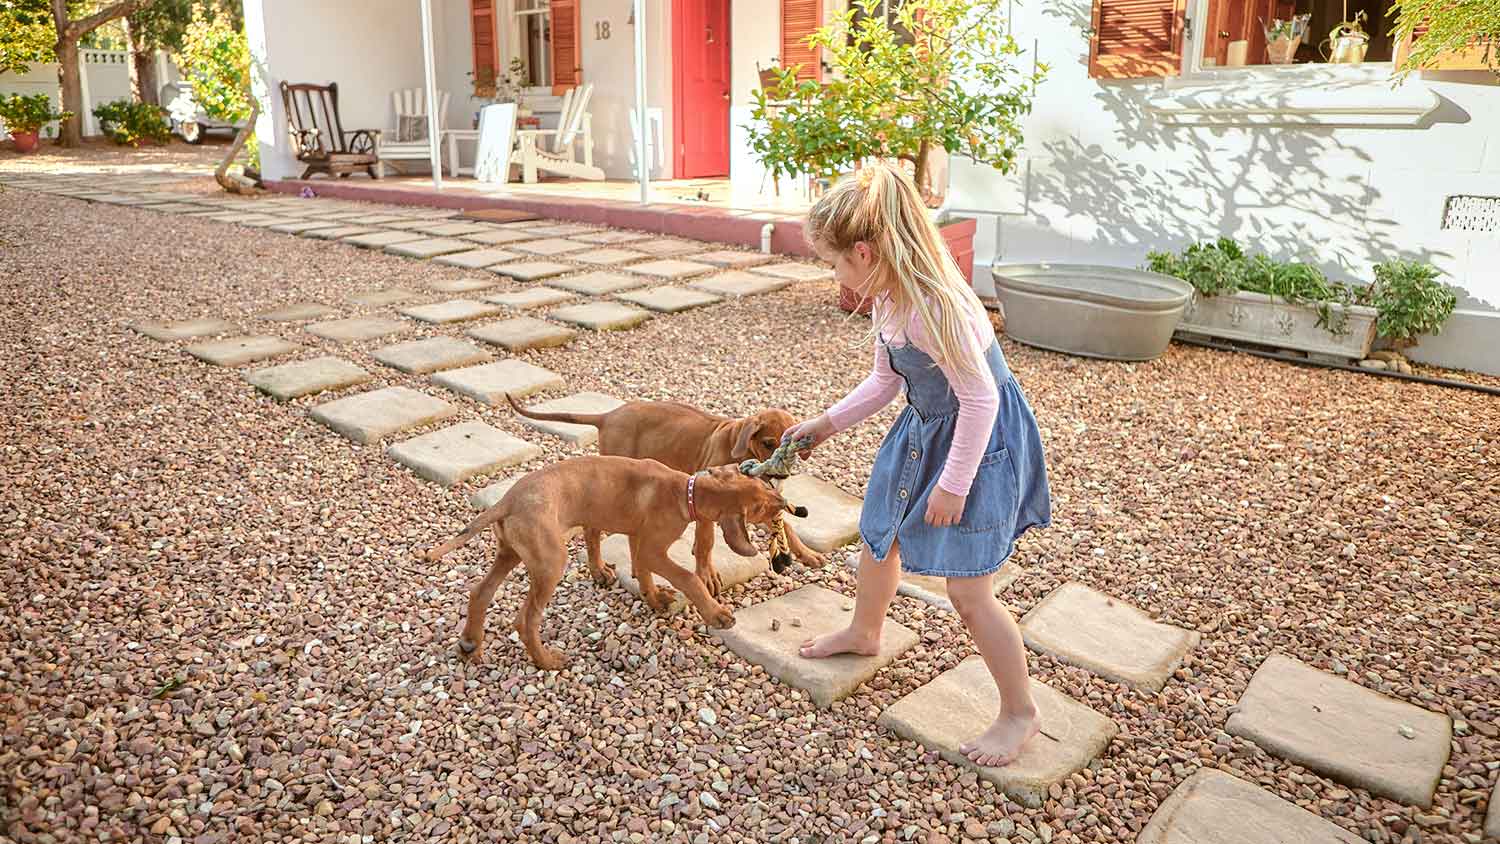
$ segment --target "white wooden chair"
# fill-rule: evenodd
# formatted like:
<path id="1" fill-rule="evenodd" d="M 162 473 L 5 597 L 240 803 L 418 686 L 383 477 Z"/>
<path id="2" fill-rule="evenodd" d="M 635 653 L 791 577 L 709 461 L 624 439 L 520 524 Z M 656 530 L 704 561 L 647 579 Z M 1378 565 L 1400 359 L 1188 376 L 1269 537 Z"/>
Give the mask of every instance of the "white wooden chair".
<path id="1" fill-rule="evenodd" d="M 425 91 L 419 88 L 392 91 L 393 117 L 390 133 L 383 133 L 376 152 L 382 163 L 391 162 L 393 167 L 402 173 L 406 170 L 395 161 L 410 160 L 430 161 L 430 149 L 428 113 Z M 438 90 L 436 112 L 438 125 L 439 141 L 446 128 L 446 117 L 449 101 L 449 93 Z"/>
<path id="2" fill-rule="evenodd" d="M 513 162 L 521 166 L 523 183 L 536 183 L 539 170 L 563 176 L 589 180 L 605 180 L 605 172 L 593 164 L 593 142 L 590 117 L 587 108 L 594 86 L 590 83 L 568 91 L 564 94 L 557 130 L 521 130 L 517 132 L 518 147 Z M 551 150 L 543 149 L 542 138 L 548 135 L 554 136 Z M 576 159 L 581 145 L 583 158 L 581 162 Z"/>
<path id="3" fill-rule="evenodd" d="M 646 157 L 648 165 L 647 175 L 654 179 L 664 166 L 663 153 L 661 145 L 663 113 L 661 108 L 647 107 Z M 639 164 L 636 160 L 639 154 L 640 126 L 639 112 L 632 108 L 629 113 L 632 135 L 632 143 L 629 151 L 630 163 L 637 179 L 641 178 Z"/>

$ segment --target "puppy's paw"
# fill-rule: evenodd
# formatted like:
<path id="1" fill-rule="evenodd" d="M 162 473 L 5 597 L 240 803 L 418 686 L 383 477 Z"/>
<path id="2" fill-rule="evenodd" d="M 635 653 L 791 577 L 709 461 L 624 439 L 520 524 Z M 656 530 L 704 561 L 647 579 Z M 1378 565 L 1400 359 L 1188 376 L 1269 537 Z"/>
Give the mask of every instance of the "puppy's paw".
<path id="1" fill-rule="evenodd" d="M 472 642 L 465 639 L 461 639 L 458 644 L 459 653 L 461 658 L 470 663 L 477 663 L 481 661 L 483 649 L 483 642 Z"/>
<path id="2" fill-rule="evenodd" d="M 646 602 L 654 611 L 664 614 L 670 610 L 679 593 L 673 589 L 665 587 L 659 587 L 650 595 L 645 597 Z"/>
<path id="3" fill-rule="evenodd" d="M 810 568 L 820 568 L 826 565 L 828 561 L 827 555 L 804 548 L 796 554 L 799 562 L 804 566 Z"/>
<path id="4" fill-rule="evenodd" d="M 727 629 L 733 627 L 736 622 L 734 615 L 726 608 L 721 606 L 704 620 L 711 627 L 719 629 Z"/>
<path id="5" fill-rule="evenodd" d="M 541 670 L 553 671 L 563 669 L 568 663 L 567 657 L 557 650 L 549 648 L 543 648 L 539 653 L 535 655 L 534 662 Z"/>
<path id="6" fill-rule="evenodd" d="M 616 570 L 612 565 L 606 564 L 600 564 L 592 573 L 593 579 L 596 584 L 601 587 L 607 587 L 616 583 Z"/>
<path id="7" fill-rule="evenodd" d="M 697 569 L 697 576 L 701 579 L 711 596 L 717 599 L 722 590 L 722 578 L 718 571 L 712 565 Z"/>

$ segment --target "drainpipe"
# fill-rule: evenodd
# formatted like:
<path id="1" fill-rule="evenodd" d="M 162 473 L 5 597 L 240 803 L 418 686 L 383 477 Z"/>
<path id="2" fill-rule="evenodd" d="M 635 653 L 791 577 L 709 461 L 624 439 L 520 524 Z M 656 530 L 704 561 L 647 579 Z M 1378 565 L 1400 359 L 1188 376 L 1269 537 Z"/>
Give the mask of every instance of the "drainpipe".
<path id="1" fill-rule="evenodd" d="M 771 242 L 775 224 L 767 222 L 761 229 L 761 252 L 765 254 L 770 254 L 771 250 Z"/>

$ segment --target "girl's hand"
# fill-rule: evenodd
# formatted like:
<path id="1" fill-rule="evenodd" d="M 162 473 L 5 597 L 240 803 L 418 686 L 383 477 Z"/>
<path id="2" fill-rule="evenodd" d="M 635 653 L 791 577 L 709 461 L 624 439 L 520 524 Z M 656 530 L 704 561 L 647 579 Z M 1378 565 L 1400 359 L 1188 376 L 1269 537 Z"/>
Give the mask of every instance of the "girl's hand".
<path id="1" fill-rule="evenodd" d="M 935 487 L 929 496 L 929 501 L 925 516 L 926 523 L 933 526 L 942 527 L 954 525 L 961 519 L 967 497 L 955 495 L 939 487 Z"/>
<path id="2" fill-rule="evenodd" d="M 812 450 L 834 434 L 832 423 L 825 414 L 812 419 L 804 421 L 787 428 L 782 437 L 782 442 L 795 441 L 801 439 L 812 439 L 811 444 L 806 448 L 798 452 L 798 458 L 806 460 Z"/>

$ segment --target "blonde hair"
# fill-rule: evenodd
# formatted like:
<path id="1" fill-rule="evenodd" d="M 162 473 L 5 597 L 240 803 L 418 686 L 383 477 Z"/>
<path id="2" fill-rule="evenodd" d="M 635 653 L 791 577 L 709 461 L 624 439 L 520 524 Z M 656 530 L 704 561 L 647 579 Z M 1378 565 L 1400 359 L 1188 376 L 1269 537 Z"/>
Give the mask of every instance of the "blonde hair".
<path id="1" fill-rule="evenodd" d="M 980 348 L 971 320 L 984 313 L 982 304 L 955 264 L 912 179 L 897 166 L 882 160 L 864 165 L 854 178 L 844 180 L 819 199 L 809 213 L 806 234 L 813 244 L 825 244 L 843 255 L 863 241 L 874 251 L 878 281 L 867 289 L 865 296 L 877 291 L 888 295 L 892 306 L 873 312 L 873 335 L 890 337 L 889 326 L 906 326 L 915 315 L 936 344 L 938 362 L 958 373 L 979 374 L 985 349 Z"/>

